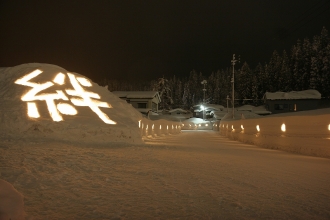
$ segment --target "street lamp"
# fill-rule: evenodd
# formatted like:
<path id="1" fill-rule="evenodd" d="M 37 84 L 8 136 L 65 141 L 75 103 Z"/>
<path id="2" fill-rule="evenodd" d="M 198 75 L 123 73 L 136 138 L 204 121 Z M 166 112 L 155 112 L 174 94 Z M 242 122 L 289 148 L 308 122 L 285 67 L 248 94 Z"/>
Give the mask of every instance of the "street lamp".
<path id="1" fill-rule="evenodd" d="M 203 90 L 204 94 L 203 103 L 205 105 L 205 94 L 206 90 L 205 85 L 206 87 L 207 82 L 208 81 L 204 80 L 200 83 L 204 86 Z M 203 109 L 203 120 L 206 120 L 204 119 L 205 113 L 205 107 Z"/>

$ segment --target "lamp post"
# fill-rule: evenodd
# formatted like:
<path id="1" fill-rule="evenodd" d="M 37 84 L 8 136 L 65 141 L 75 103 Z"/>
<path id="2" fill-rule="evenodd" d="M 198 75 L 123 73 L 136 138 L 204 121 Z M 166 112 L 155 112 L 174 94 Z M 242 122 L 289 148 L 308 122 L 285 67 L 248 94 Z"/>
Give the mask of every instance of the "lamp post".
<path id="1" fill-rule="evenodd" d="M 204 86 L 203 90 L 204 94 L 203 100 L 203 104 L 205 105 L 205 94 L 206 90 L 205 85 L 206 87 L 207 82 L 208 81 L 204 80 L 200 83 Z M 204 119 L 205 113 L 205 106 L 204 105 L 203 111 L 203 120 L 206 120 Z"/>
<path id="2" fill-rule="evenodd" d="M 229 112 L 228 107 L 228 102 L 230 99 L 228 94 L 226 99 L 227 101 L 227 114 Z"/>
<path id="3" fill-rule="evenodd" d="M 234 115 L 234 99 L 235 101 L 234 97 L 235 99 L 234 94 L 234 78 L 235 70 L 234 68 L 235 64 L 237 61 L 235 58 L 235 54 L 233 54 L 233 59 L 231 60 L 233 68 L 233 74 L 231 82 L 232 82 L 232 116 L 233 120 L 235 118 Z"/>

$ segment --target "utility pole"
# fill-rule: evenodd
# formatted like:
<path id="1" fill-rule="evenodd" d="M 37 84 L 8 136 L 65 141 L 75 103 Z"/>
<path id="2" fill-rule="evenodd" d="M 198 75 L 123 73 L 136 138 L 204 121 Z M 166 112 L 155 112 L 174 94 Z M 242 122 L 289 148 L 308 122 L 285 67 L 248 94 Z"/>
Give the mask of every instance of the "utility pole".
<path id="1" fill-rule="evenodd" d="M 200 83 L 204 86 L 203 90 L 204 94 L 203 103 L 204 107 L 203 112 L 203 119 L 204 121 L 205 109 L 205 94 L 206 90 L 205 85 L 206 87 L 207 82 L 208 81 L 204 80 Z"/>
<path id="2" fill-rule="evenodd" d="M 235 118 L 234 115 L 234 99 L 235 101 L 234 97 L 235 99 L 234 94 L 234 78 L 235 70 L 234 68 L 235 64 L 237 61 L 235 58 L 235 54 L 233 54 L 233 59 L 231 60 L 233 68 L 233 74 L 231 82 L 232 82 L 232 116 L 233 120 Z"/>

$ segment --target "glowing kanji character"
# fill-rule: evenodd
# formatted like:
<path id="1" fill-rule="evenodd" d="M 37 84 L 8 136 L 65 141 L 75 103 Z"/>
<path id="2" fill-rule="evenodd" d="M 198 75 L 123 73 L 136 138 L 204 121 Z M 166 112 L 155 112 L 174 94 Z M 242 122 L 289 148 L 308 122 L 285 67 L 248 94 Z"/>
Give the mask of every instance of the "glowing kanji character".
<path id="1" fill-rule="evenodd" d="M 116 122 L 112 120 L 104 113 L 98 107 L 111 108 L 113 107 L 106 102 L 102 102 L 97 100 L 92 100 L 95 99 L 100 99 L 100 96 L 96 93 L 91 92 L 84 90 L 84 89 L 81 85 L 85 86 L 86 87 L 91 87 L 92 85 L 88 79 L 82 77 L 78 77 L 76 78 L 74 74 L 68 73 L 67 74 L 72 85 L 74 89 L 75 90 L 67 89 L 66 91 L 68 95 L 81 97 L 79 98 L 72 98 L 70 99 L 73 104 L 77 106 L 86 106 L 90 107 L 91 110 L 96 113 L 101 120 L 108 124 L 116 124 Z"/>
<path id="2" fill-rule="evenodd" d="M 36 103 L 31 101 L 41 100 L 42 101 L 46 101 L 47 107 L 50 115 L 54 121 L 62 121 L 63 119 L 58 110 L 59 107 L 60 112 L 64 114 L 68 114 L 72 115 L 77 114 L 77 112 L 74 107 L 66 103 L 61 103 L 56 106 L 54 100 L 58 100 L 60 99 L 65 100 L 69 100 L 62 90 L 56 90 L 56 93 L 44 93 L 36 95 L 41 91 L 51 87 L 55 84 L 49 81 L 40 84 L 32 82 L 29 81 L 44 72 L 38 69 L 34 71 L 15 81 L 16 84 L 32 87 L 33 88 L 21 97 L 21 100 L 27 102 L 28 114 L 29 117 L 38 118 L 40 117 Z M 62 73 L 58 73 L 56 77 L 55 77 L 53 81 L 59 84 L 63 84 L 65 75 Z"/>

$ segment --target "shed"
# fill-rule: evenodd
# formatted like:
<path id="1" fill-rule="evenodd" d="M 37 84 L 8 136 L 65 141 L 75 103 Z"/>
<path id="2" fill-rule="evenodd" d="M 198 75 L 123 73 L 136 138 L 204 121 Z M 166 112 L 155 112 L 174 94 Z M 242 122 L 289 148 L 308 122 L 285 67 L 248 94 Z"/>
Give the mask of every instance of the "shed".
<path id="1" fill-rule="evenodd" d="M 321 98 L 321 94 L 316 90 L 305 90 L 303 91 L 280 92 L 271 93 L 267 91 L 263 97 L 266 109 L 274 114 L 275 113 L 281 113 L 298 111 L 311 110 L 318 109 Z"/>
<path id="2" fill-rule="evenodd" d="M 158 105 L 161 101 L 159 93 L 156 91 L 113 91 L 112 93 L 120 98 L 125 100 L 133 106 L 134 108 L 139 109 L 150 109 L 155 112 L 159 111 L 158 110 Z"/>

